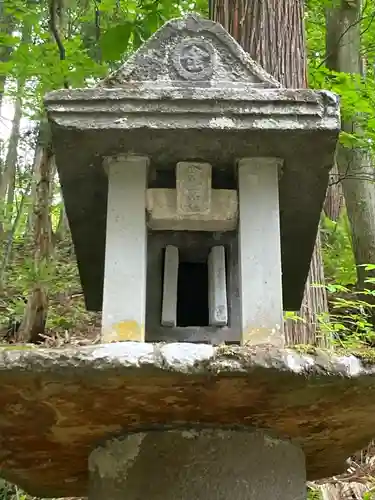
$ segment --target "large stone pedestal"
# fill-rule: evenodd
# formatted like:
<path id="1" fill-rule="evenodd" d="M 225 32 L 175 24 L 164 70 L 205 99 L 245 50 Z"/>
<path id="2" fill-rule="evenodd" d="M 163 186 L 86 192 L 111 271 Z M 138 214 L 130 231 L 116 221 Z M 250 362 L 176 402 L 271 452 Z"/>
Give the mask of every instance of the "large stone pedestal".
<path id="1" fill-rule="evenodd" d="M 138 500 L 142 499 L 155 500 L 282 500 L 306 500 L 305 463 L 303 452 L 291 443 L 270 437 L 259 431 L 207 429 L 189 429 L 185 430 L 155 431 L 144 433 L 135 433 L 122 438 L 109 441 L 92 452 L 89 458 L 90 479 L 89 484 L 89 500 Z"/>

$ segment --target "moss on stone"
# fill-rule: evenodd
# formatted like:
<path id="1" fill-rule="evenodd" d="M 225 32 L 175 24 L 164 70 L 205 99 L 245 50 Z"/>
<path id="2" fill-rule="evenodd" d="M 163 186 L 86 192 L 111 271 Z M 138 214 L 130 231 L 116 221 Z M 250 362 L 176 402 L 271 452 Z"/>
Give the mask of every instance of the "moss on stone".
<path id="1" fill-rule="evenodd" d="M 0 344 L 0 350 L 6 351 L 9 350 L 27 350 L 38 349 L 38 346 L 37 346 L 33 344 Z"/>
<path id="2" fill-rule="evenodd" d="M 302 344 L 298 345 L 290 346 L 290 350 L 291 349 L 301 354 L 308 354 L 314 356 L 316 356 L 323 352 L 330 355 L 335 354 L 341 356 L 354 356 L 365 362 L 371 363 L 375 363 L 375 348 L 363 346 L 364 347 L 351 347 L 353 348 L 336 347 L 331 349 L 318 347 L 311 345 L 306 345 Z"/>

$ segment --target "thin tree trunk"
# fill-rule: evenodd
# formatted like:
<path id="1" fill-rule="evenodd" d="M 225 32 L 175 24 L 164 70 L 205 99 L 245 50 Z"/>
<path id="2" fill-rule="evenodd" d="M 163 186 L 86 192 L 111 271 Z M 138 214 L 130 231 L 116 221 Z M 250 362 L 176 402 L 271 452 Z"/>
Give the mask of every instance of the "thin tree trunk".
<path id="1" fill-rule="evenodd" d="M 12 204 L 14 196 L 16 165 L 17 165 L 18 147 L 20 132 L 20 126 L 22 115 L 22 98 L 25 82 L 24 78 L 20 78 L 17 83 L 17 94 L 14 106 L 15 109 L 11 133 L 9 140 L 8 149 L 4 168 L 0 173 L 0 206 L 3 206 L 2 211 L 10 212 L 9 213 L 11 219 L 12 208 Z M 30 43 L 31 25 L 26 21 L 22 28 L 21 46 Z M 8 191 L 8 201 L 6 204 L 6 195 Z"/>
<path id="2" fill-rule="evenodd" d="M 375 178 L 372 160 L 366 152 L 356 148 L 343 147 L 340 143 L 337 148 L 337 163 L 343 189 L 348 216 L 351 226 L 353 247 L 357 268 L 358 288 L 366 288 L 365 280 L 367 275 L 364 265 L 369 264 L 375 264 Z M 361 29 L 359 21 L 361 14 L 361 0 L 354 0 L 349 2 L 342 2 L 335 4 L 333 8 L 327 10 L 327 38 L 326 42 L 327 56 L 327 66 L 332 70 L 354 74 L 362 74 L 363 68 L 360 51 L 361 45 Z M 342 130 L 349 133 L 361 134 L 360 128 L 355 118 L 342 120 Z"/>
<path id="3" fill-rule="evenodd" d="M 15 219 L 13 222 L 12 227 L 8 232 L 2 259 L 0 271 L 0 291 L 2 291 L 4 287 L 5 278 L 5 274 L 10 261 L 13 244 L 14 238 L 15 235 L 20 222 L 21 221 L 25 203 L 25 201 L 29 193 L 30 186 L 29 185 L 22 194 L 21 200 L 19 205 Z"/>
<path id="4" fill-rule="evenodd" d="M 31 189 L 28 203 L 28 207 L 27 222 L 24 236 L 27 237 L 29 233 L 31 234 L 33 228 L 34 212 L 34 207 L 36 203 L 36 190 L 37 182 L 38 166 L 42 160 L 43 151 L 43 147 L 39 144 L 38 144 L 35 149 L 33 162 L 31 176 Z"/>
<path id="5" fill-rule="evenodd" d="M 21 84 L 18 88 L 18 94 L 14 106 L 14 115 L 11 132 L 9 140 L 8 148 L 3 175 L 0 179 L 0 203 L 3 204 L 4 210 L 7 216 L 12 213 L 11 204 L 13 203 L 15 183 L 16 168 L 18 155 L 18 147 L 20 135 L 20 126 L 22 114 L 22 100 L 19 93 L 23 91 Z"/>
<path id="6" fill-rule="evenodd" d="M 5 13 L 4 4 L 4 0 L 0 0 L 0 34 L 11 35 L 14 28 L 15 19 Z M 10 45 L 1 44 L 0 49 L 0 62 L 4 63 L 9 61 L 12 51 L 13 47 Z M 0 78 L 0 111 L 2 104 L 6 79 L 6 75 L 1 73 Z"/>
<path id="7" fill-rule="evenodd" d="M 337 222 L 341 214 L 341 211 L 345 204 L 344 201 L 344 197 L 342 187 L 340 180 L 340 176 L 338 170 L 336 161 L 330 173 L 330 178 L 329 185 L 326 196 L 324 207 L 324 212 L 331 220 Z"/>
<path id="8" fill-rule="evenodd" d="M 63 240 L 69 228 L 68 221 L 65 208 L 64 202 L 62 201 L 60 210 L 58 223 L 56 229 L 54 236 L 55 242 L 57 243 Z"/>
<path id="9" fill-rule="evenodd" d="M 306 52 L 304 34 L 303 11 L 303 2 L 292 0 L 211 0 L 210 7 L 210 17 L 223 25 L 251 56 L 256 61 L 269 73 L 281 82 L 285 87 L 302 88 L 307 86 Z M 324 337 L 317 336 L 318 317 L 322 314 L 326 314 L 328 310 L 326 291 L 324 287 L 324 271 L 322 261 L 320 239 L 318 234 L 305 291 L 302 307 L 299 314 L 303 321 L 287 320 L 285 326 L 286 339 L 289 344 L 299 344 L 304 343 L 326 345 L 327 341 Z"/>
<path id="10" fill-rule="evenodd" d="M 48 311 L 48 283 L 51 247 L 51 230 L 49 209 L 50 177 L 52 154 L 49 148 L 45 147 L 42 155 L 38 170 L 37 195 L 37 204 L 35 208 L 34 251 L 34 269 L 36 277 L 35 283 L 29 297 L 22 322 L 16 336 L 16 342 L 38 342 L 44 334 Z"/>

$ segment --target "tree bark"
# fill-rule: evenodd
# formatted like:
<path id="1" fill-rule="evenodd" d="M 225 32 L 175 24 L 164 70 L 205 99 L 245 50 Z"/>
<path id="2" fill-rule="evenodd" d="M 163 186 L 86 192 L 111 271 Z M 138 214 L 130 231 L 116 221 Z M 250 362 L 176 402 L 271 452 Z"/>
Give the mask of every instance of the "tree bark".
<path id="1" fill-rule="evenodd" d="M 51 247 L 51 229 L 49 207 L 50 184 L 51 180 L 50 174 L 52 159 L 52 153 L 48 147 L 44 147 L 38 168 L 37 191 L 37 203 L 35 209 L 34 250 L 34 262 L 35 282 L 29 297 L 25 310 L 24 316 L 15 340 L 18 342 L 38 342 L 44 334 L 48 311 L 48 283 Z"/>
<path id="2" fill-rule="evenodd" d="M 61 242 L 65 237 L 69 229 L 69 226 L 64 203 L 63 200 L 60 209 L 59 218 L 58 222 L 54 236 L 55 243 Z"/>
<path id="3" fill-rule="evenodd" d="M 4 7 L 6 3 L 2 0 L 0 3 L 0 34 L 11 35 L 14 29 L 15 19 L 7 14 Z M 4 44 L 0 46 L 0 62 L 4 63 L 9 61 L 12 51 L 13 47 L 10 45 L 6 45 Z M 2 104 L 6 79 L 6 75 L 2 74 L 0 77 L 0 110 Z"/>
<path id="4" fill-rule="evenodd" d="M 357 269 L 357 284 L 360 289 L 369 288 L 365 281 L 368 274 L 365 269 L 364 264 L 375 264 L 375 175 L 372 160 L 366 152 L 356 148 L 343 147 L 340 143 L 337 148 L 337 163 L 343 189 L 348 216 L 351 226 L 353 247 Z M 327 37 L 326 41 L 327 59 L 327 66 L 332 70 L 359 75 L 363 73 L 363 67 L 360 49 L 361 45 L 361 27 L 359 21 L 362 14 L 360 0 L 343 1 L 327 10 Z M 349 133 L 362 134 L 356 116 L 351 119 L 342 120 L 342 130 Z"/>
<path id="5" fill-rule="evenodd" d="M 30 174 L 31 178 L 31 184 L 30 195 L 27 204 L 27 221 L 25 229 L 24 236 L 27 239 L 32 232 L 34 221 L 34 207 L 36 204 L 36 190 L 37 184 L 38 166 L 42 160 L 43 150 L 43 145 L 37 144 L 34 153 L 34 157 L 32 167 Z"/>
<path id="6" fill-rule="evenodd" d="M 20 135 L 20 126 L 22 114 L 22 100 L 19 93 L 23 91 L 23 85 L 18 85 L 18 94 L 14 106 L 14 115 L 11 132 L 9 139 L 7 154 L 3 174 L 0 178 L 0 204 L 2 205 L 4 213 L 7 215 L 12 212 L 11 207 L 14 196 L 15 178 L 18 153 L 18 147 Z"/>
<path id="7" fill-rule="evenodd" d="M 20 133 L 20 126 L 22 115 L 22 96 L 25 84 L 25 77 L 20 77 L 17 82 L 17 95 L 14 104 L 14 116 L 12 126 L 4 168 L 0 170 L 0 205 L 1 209 L 0 220 L 0 240 L 3 233 L 1 222 L 3 219 L 2 215 L 6 213 L 6 218 L 11 222 L 13 207 L 13 202 L 15 186 L 15 179 L 18 154 L 18 148 Z M 22 29 L 21 45 L 26 45 L 30 42 L 31 26 L 29 22 L 24 22 Z M 2 91 L 0 81 L 0 96 Z"/>
<path id="8" fill-rule="evenodd" d="M 29 190 L 29 185 L 22 194 L 20 202 L 17 211 L 16 216 L 13 221 L 11 229 L 7 232 L 7 236 L 3 246 L 3 253 L 0 270 L 0 293 L 3 291 L 5 282 L 5 277 L 8 266 L 11 258 L 11 254 L 15 235 L 22 218 L 26 198 L 27 198 Z"/>
<path id="9" fill-rule="evenodd" d="M 305 45 L 303 14 L 303 1 L 286 0 L 210 0 L 209 11 L 212 19 L 221 23 L 252 57 L 256 61 L 269 73 L 281 82 L 285 87 L 302 88 L 307 86 L 306 52 Z M 318 234 L 305 291 L 302 307 L 298 315 L 303 318 L 297 322 L 293 320 L 285 321 L 285 329 L 287 344 L 312 344 L 327 345 L 327 338 L 317 335 L 318 316 L 327 312 L 328 308 L 326 292 L 324 287 L 324 272 L 321 253 L 320 239 Z M 315 284 L 323 285 L 319 287 Z"/>
<path id="10" fill-rule="evenodd" d="M 344 201 L 344 197 L 340 180 L 340 174 L 339 174 L 336 162 L 332 169 L 330 173 L 330 177 L 329 186 L 327 190 L 326 198 L 324 206 L 324 212 L 331 220 L 337 222 L 341 214 L 341 211 L 345 204 Z"/>

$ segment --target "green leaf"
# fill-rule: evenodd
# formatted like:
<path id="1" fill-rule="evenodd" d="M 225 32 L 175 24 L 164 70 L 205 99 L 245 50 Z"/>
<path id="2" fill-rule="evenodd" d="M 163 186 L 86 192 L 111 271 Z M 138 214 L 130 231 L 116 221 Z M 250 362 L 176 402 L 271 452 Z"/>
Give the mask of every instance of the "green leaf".
<path id="1" fill-rule="evenodd" d="M 117 25 L 108 29 L 102 36 L 100 42 L 102 57 L 104 61 L 116 61 L 120 59 L 123 54 L 127 51 L 129 43 L 130 36 L 132 31 L 132 23 L 128 21 Z"/>

